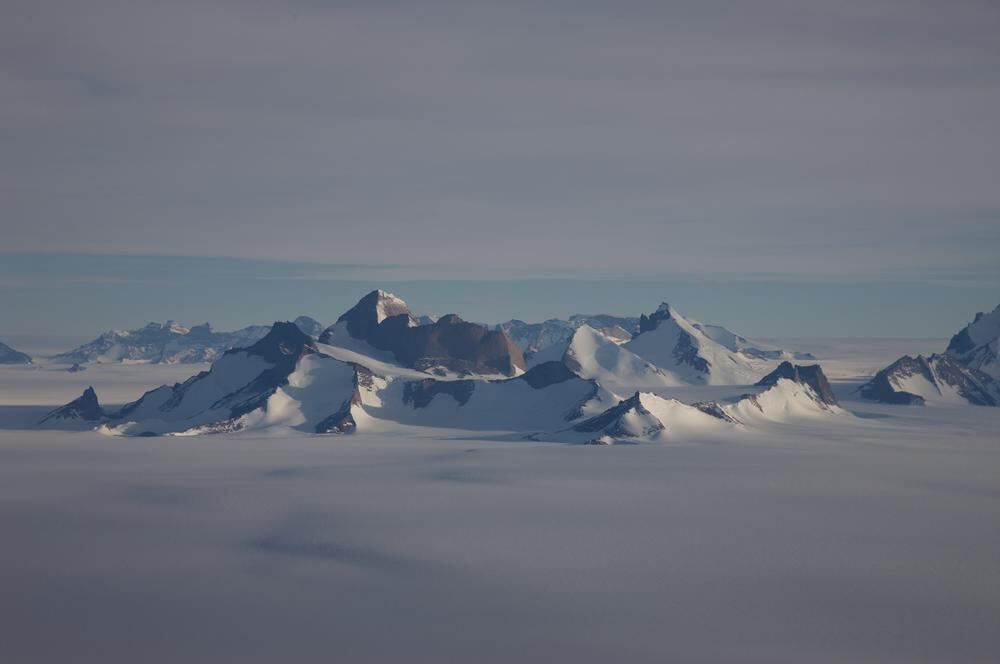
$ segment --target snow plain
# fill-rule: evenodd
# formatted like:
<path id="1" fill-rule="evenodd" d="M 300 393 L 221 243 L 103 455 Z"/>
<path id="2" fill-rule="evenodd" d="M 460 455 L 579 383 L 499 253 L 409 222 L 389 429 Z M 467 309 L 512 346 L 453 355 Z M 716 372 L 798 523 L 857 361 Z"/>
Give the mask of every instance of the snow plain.
<path id="1" fill-rule="evenodd" d="M 798 345 L 817 353 L 850 417 L 787 424 L 736 440 L 601 447 L 484 438 L 484 432 L 407 427 L 351 436 L 117 438 L 90 432 L 32 431 L 30 423 L 92 383 L 109 403 L 126 401 L 163 382 L 183 379 L 200 368 L 150 366 L 94 366 L 78 375 L 44 366 L 0 368 L 0 657 L 2 662 L 459 662 L 995 662 L 1000 648 L 1000 409 L 944 404 L 922 407 L 887 406 L 856 401 L 851 394 L 867 366 L 879 368 L 904 353 L 933 352 L 941 342 L 855 342 Z M 718 394 L 723 387 L 670 389 L 678 397 Z"/>

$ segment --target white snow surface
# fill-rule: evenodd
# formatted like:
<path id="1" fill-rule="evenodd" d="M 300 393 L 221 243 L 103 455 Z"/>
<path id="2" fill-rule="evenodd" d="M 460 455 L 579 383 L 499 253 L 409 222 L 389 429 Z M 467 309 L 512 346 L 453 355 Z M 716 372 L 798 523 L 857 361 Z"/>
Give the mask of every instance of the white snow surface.
<path id="1" fill-rule="evenodd" d="M 722 406 L 726 413 L 741 423 L 753 426 L 762 422 L 777 423 L 807 420 L 847 414 L 841 407 L 824 404 L 809 386 L 786 379 L 779 379 L 774 385 L 754 394 L 741 398 L 733 404 Z"/>
<path id="2" fill-rule="evenodd" d="M 684 433 L 647 446 L 587 447 L 538 442 L 480 431 L 413 426 L 375 431 L 364 421 L 353 436 L 317 436 L 284 426 L 311 406 L 293 406 L 275 428 L 192 438 L 122 438 L 30 428 L 51 405 L 78 395 L 84 374 L 0 367 L 0 613 L 3 617 L 2 662 L 243 662 L 329 662 L 559 662 L 851 662 L 867 664 L 994 662 L 1000 613 L 997 500 L 1000 495 L 1000 409 L 947 404 L 921 409 L 860 402 L 850 396 L 858 381 L 836 380 L 834 387 L 851 416 L 807 416 L 695 438 Z M 100 393 L 134 394 L 136 383 L 157 384 L 175 367 L 117 366 L 90 370 Z M 687 425 L 687 407 L 642 397 L 643 405 L 681 432 Z M 301 368 L 287 391 L 326 380 L 323 360 Z M 721 395 L 739 390 L 721 386 L 667 387 L 678 394 Z M 849 357 L 844 369 L 831 357 L 830 374 L 854 371 Z"/>
<path id="3" fill-rule="evenodd" d="M 569 368 L 582 377 L 596 380 L 602 385 L 613 391 L 627 393 L 652 387 L 661 387 L 682 384 L 676 376 L 663 371 L 588 325 L 582 325 L 574 333 L 563 354 L 562 360 Z"/>
<path id="4" fill-rule="evenodd" d="M 750 385 L 767 373 L 771 365 L 765 362 L 751 359 L 730 350 L 708 336 L 664 302 L 657 311 L 669 311 L 671 318 L 661 321 L 655 329 L 641 333 L 622 347 L 655 365 L 672 376 L 676 383 L 719 385 L 725 384 Z M 697 355 L 710 365 L 707 373 L 681 360 L 675 352 L 681 339 L 686 332 Z"/>

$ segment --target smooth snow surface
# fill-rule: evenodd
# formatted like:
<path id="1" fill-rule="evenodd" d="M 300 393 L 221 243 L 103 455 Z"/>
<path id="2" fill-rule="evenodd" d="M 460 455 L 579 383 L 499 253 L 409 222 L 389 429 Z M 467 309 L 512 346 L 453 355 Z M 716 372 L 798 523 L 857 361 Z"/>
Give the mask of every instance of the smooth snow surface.
<path id="1" fill-rule="evenodd" d="M 169 663 L 178 662 L 302 662 L 578 662 L 582 664 L 689 662 L 842 662 L 883 664 L 991 662 L 998 651 L 1000 539 L 996 524 L 1000 469 L 995 408 L 904 409 L 869 404 L 847 431 L 827 425 L 732 442 L 596 448 L 440 434 L 270 437 L 110 438 L 88 432 L 0 430 L 0 615 L 3 619 L 0 662 Z"/>
<path id="2" fill-rule="evenodd" d="M 125 438 L 30 428 L 53 406 L 77 397 L 88 380 L 119 403 L 168 379 L 179 367 L 156 365 L 94 367 L 79 374 L 42 367 L 0 367 L 0 662 L 24 663 L 325 662 L 531 663 L 796 662 L 884 664 L 993 662 L 1000 651 L 1000 531 L 996 526 L 1000 478 L 1000 409 L 941 403 L 932 408 L 907 408 L 858 401 L 852 394 L 862 378 L 831 380 L 844 411 L 815 409 L 807 388 L 784 380 L 747 402 L 743 386 L 672 386 L 639 395 L 643 409 L 663 425 L 662 438 L 647 445 L 593 447 L 527 440 L 503 427 L 551 424 L 551 411 L 532 404 L 571 404 L 587 380 L 569 380 L 536 390 L 521 379 L 475 386 L 466 423 L 449 394 L 435 394 L 426 410 L 407 406 L 410 424 L 377 417 L 402 403 L 382 399 L 412 378 L 391 367 L 361 395 L 357 434 L 313 436 L 300 430 L 339 400 L 349 375 L 339 359 L 308 354 L 271 399 L 263 428 L 192 438 Z M 721 421 L 687 404 L 715 399 L 742 423 Z M 851 376 L 859 364 L 830 355 L 821 361 L 830 376 Z M 240 378 L 226 370 L 219 383 Z"/>
<path id="3" fill-rule="evenodd" d="M 565 351 L 562 359 L 569 368 L 582 377 L 596 380 L 602 385 L 613 391 L 625 391 L 682 384 L 675 376 L 661 370 L 588 325 L 583 325 L 574 332 Z"/>

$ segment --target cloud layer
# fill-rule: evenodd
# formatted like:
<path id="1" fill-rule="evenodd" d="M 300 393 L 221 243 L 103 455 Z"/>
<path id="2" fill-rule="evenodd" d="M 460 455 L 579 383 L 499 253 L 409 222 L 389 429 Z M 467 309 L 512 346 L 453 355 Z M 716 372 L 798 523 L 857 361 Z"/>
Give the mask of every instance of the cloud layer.
<path id="1" fill-rule="evenodd" d="M 0 190 L 6 250 L 219 255 L 349 263 L 564 270 L 585 263 L 595 270 L 677 273 L 920 274 L 926 269 L 980 272 L 1000 258 L 1000 136 L 994 126 L 1000 111 L 1000 8 L 994 2 L 785 2 L 425 2 L 154 2 L 146 0 L 7 1 L 0 24 L 0 136 Z"/>

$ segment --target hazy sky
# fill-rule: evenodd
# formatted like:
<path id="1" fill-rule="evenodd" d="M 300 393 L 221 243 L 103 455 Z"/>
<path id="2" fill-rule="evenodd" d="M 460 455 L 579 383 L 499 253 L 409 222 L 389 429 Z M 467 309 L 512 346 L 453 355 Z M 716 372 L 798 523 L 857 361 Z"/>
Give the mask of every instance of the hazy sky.
<path id="1" fill-rule="evenodd" d="M 622 294 L 620 312 L 646 310 L 691 280 L 736 285 L 766 281 L 801 286 L 790 301 L 767 289 L 760 320 L 805 320 L 823 306 L 822 289 L 845 283 L 897 290 L 900 298 L 984 308 L 1000 300 L 1000 4 L 993 0 L 853 0 L 482 2 L 281 1 L 0 0 L 0 252 L 33 255 L 56 252 L 253 258 L 310 263 L 312 275 L 339 280 L 341 266 L 324 273 L 317 263 L 363 267 L 365 277 L 338 292 L 412 279 L 490 279 L 502 290 L 507 279 L 629 279 L 642 286 L 642 300 Z M 17 303 L 16 321 L 0 327 L 19 331 L 52 319 L 31 296 L 44 280 L 71 279 L 72 273 L 21 275 L 7 262 L 0 301 Z M 182 318 L 214 305 L 220 319 L 259 319 L 277 306 L 213 301 L 203 289 L 189 288 Z M 585 295 L 536 288 L 521 311 L 594 310 Z M 115 280 L 142 279 L 143 264 L 123 262 L 110 269 Z M 116 326 L 138 315 L 123 307 L 119 320 L 75 319 L 88 327 Z M 841 331 L 862 329 L 867 319 L 854 315 Z M 708 311 L 725 318 L 723 295 Z M 453 308 L 431 296 L 429 309 Z M 468 316 L 490 315 L 482 305 Z"/>

